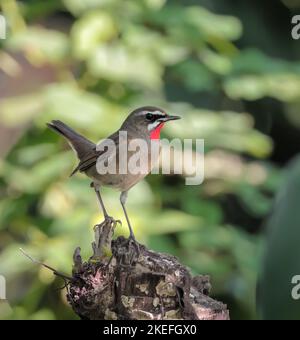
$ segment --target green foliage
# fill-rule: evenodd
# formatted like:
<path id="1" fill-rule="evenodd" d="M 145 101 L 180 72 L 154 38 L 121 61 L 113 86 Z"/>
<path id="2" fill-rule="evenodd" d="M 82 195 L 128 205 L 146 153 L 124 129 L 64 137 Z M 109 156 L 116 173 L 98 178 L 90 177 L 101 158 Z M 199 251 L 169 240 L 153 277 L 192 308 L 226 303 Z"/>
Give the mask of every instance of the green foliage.
<path id="1" fill-rule="evenodd" d="M 31 263 L 19 253 L 18 247 L 22 247 L 34 257 L 64 272 L 71 271 L 73 250 L 80 244 L 84 258 L 89 258 L 94 225 L 101 219 L 93 192 L 89 187 L 89 180 L 81 175 L 68 178 L 76 163 L 74 154 L 67 147 L 64 141 L 46 128 L 45 123 L 52 119 L 61 119 L 96 142 L 117 129 L 129 111 L 141 105 L 157 105 L 184 117 L 181 124 L 171 124 L 165 128 L 165 137 L 205 138 L 205 183 L 200 186 L 185 186 L 183 177 L 150 176 L 132 190 L 127 204 L 137 238 L 154 249 L 174 254 L 194 272 L 211 275 L 215 296 L 228 303 L 233 318 L 255 318 L 255 289 L 263 243 L 259 224 L 270 212 L 274 196 L 281 182 L 281 169 L 270 159 L 275 142 L 266 130 L 258 128 L 257 122 L 265 113 L 258 104 L 256 115 L 243 102 L 270 97 L 285 105 L 283 113 L 292 124 L 299 126 L 300 68 L 299 63 L 275 58 L 248 43 L 243 32 L 243 23 L 237 16 L 216 14 L 193 1 L 194 5 L 186 5 L 182 2 L 159 0 L 105 0 L 11 1 L 2 4 L 3 14 L 10 19 L 11 29 L 0 50 L 0 81 L 6 85 L 0 100 L 0 131 L 8 131 L 0 140 L 5 146 L 0 164 L 0 273 L 7 277 L 9 306 L 0 304 L 0 318 L 27 319 L 60 319 L 75 318 L 65 299 L 65 290 L 60 291 L 61 282 L 45 269 Z M 283 226 L 291 229 L 282 252 L 298 239 L 292 214 L 296 215 L 297 181 L 294 171 L 295 188 L 290 182 L 291 198 L 281 198 L 284 216 L 275 217 L 276 243 L 269 246 L 262 286 L 265 295 L 262 304 L 274 300 L 273 293 L 279 294 L 277 275 L 272 290 L 268 291 L 268 280 L 273 271 L 279 239 L 283 238 Z M 114 217 L 123 219 L 123 226 L 117 228 L 116 235 L 128 233 L 116 192 L 103 190 L 108 210 Z M 291 268 L 284 259 L 277 259 L 287 271 Z M 272 317 L 269 305 L 263 309 L 265 316 Z M 239 44 L 244 38 L 246 49 Z"/>
<path id="2" fill-rule="evenodd" d="M 298 202 L 300 187 L 300 180 L 299 176 L 300 166 L 299 156 L 288 168 L 286 174 L 286 180 L 279 193 L 271 216 L 268 222 L 268 237 L 261 276 L 258 289 L 258 300 L 261 314 L 264 319 L 279 320 L 285 319 L 290 320 L 295 320 L 299 319 L 300 310 L 299 301 L 293 298 L 291 293 L 293 288 L 297 282 L 293 284 L 292 279 L 300 272 L 299 253 L 299 232 L 300 216 Z"/>

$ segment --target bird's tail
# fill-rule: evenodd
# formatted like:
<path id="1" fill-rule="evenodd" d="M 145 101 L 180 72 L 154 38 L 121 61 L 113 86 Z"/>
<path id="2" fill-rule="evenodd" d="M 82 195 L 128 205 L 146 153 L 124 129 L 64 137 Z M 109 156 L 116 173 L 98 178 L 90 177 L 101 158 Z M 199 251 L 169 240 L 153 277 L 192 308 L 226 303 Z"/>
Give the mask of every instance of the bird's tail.
<path id="1" fill-rule="evenodd" d="M 54 120 L 50 122 L 52 123 L 47 123 L 47 126 L 61 135 L 65 137 L 71 146 L 72 148 L 76 153 L 79 159 L 79 160 L 83 160 L 95 147 L 95 144 L 76 132 L 68 126 L 62 122 L 58 120 Z"/>

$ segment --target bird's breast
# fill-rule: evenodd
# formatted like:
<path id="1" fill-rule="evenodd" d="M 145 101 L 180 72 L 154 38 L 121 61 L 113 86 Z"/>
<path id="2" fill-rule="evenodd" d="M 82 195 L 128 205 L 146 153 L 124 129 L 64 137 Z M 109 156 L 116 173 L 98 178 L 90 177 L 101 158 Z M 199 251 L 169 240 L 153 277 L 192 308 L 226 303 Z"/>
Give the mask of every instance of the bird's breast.
<path id="1" fill-rule="evenodd" d="M 108 172 L 107 173 L 99 172 L 97 168 L 100 164 L 97 165 L 87 171 L 87 175 L 93 178 L 99 185 L 111 187 L 121 191 L 125 191 L 129 189 L 150 173 L 152 169 L 158 165 L 160 146 L 159 140 L 149 140 L 137 138 L 132 138 L 127 141 L 126 146 L 125 144 L 119 145 L 124 142 L 121 140 L 114 153 L 110 153 L 107 159 L 102 154 L 100 162 L 106 159 L 111 165 L 106 164 Z"/>

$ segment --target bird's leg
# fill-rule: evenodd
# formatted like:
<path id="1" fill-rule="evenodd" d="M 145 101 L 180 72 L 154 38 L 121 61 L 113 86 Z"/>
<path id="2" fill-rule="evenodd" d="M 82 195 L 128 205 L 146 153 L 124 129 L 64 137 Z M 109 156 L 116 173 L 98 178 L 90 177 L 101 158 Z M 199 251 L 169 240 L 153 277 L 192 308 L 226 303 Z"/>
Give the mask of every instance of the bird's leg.
<path id="1" fill-rule="evenodd" d="M 125 191 L 121 193 L 120 200 L 122 206 L 126 219 L 130 233 L 129 240 L 133 241 L 133 242 L 137 249 L 138 255 L 140 252 L 140 250 L 139 245 L 135 238 L 133 230 L 130 223 L 128 215 L 126 210 L 125 205 L 127 198 L 128 193 L 129 192 Z"/>
<path id="2" fill-rule="evenodd" d="M 100 206 L 101 209 L 104 215 L 105 220 L 106 220 L 110 217 L 109 216 L 104 205 L 100 192 L 100 187 L 97 185 L 93 183 L 93 186 L 99 202 Z"/>
<path id="3" fill-rule="evenodd" d="M 100 193 L 100 188 L 98 184 L 92 183 L 91 187 L 93 187 L 95 191 L 102 211 L 104 215 L 104 220 L 102 223 L 94 225 L 95 239 L 92 245 L 93 247 L 94 254 L 91 259 L 93 261 L 99 261 L 103 256 L 107 257 L 111 256 L 111 242 L 116 225 L 119 223 L 121 224 L 121 221 L 117 220 L 110 216 L 108 214 L 105 207 Z"/>
<path id="4" fill-rule="evenodd" d="M 134 235 L 133 230 L 130 223 L 128 215 L 126 210 L 125 205 L 127 199 L 128 193 L 129 192 L 125 191 L 121 193 L 120 197 L 120 201 L 125 215 L 128 226 L 130 232 L 130 236 L 129 237 L 136 242 L 136 240 Z"/>
<path id="5" fill-rule="evenodd" d="M 109 216 L 103 202 L 100 192 L 100 186 L 94 183 L 91 184 L 91 185 L 94 189 L 98 199 L 101 211 L 102 211 L 104 216 L 105 222 L 110 222 L 110 223 L 115 225 L 118 223 L 122 224 L 120 220 L 115 220 L 113 217 Z"/>

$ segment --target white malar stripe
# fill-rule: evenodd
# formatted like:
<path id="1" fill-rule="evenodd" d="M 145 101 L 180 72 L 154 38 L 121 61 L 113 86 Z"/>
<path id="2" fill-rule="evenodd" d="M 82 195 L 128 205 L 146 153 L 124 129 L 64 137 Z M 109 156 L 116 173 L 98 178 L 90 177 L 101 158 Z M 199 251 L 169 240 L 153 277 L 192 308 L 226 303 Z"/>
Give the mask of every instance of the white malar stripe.
<path id="1" fill-rule="evenodd" d="M 161 122 L 157 121 L 154 122 L 148 125 L 148 130 L 151 131 L 155 129 Z"/>

